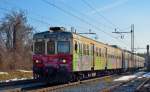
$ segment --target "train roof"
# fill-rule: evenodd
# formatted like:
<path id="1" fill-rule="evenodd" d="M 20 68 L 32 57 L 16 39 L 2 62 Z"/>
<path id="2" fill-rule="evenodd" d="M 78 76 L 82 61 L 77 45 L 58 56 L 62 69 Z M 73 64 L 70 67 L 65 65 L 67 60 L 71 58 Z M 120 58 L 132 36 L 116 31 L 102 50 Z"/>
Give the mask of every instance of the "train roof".
<path id="1" fill-rule="evenodd" d="M 104 45 L 114 48 L 122 50 L 124 50 L 116 45 L 111 45 L 98 41 L 84 36 L 74 32 L 62 31 L 44 31 L 46 32 L 42 32 L 34 34 L 33 39 L 38 39 L 39 37 L 39 39 L 51 37 L 56 37 L 60 35 L 66 35 L 64 36 L 74 37 L 74 35 L 82 37 L 88 39 L 92 41 L 97 42 Z M 127 51 L 127 50 L 126 49 L 126 51 Z M 129 51 L 128 50 L 128 52 L 129 52 Z"/>
<path id="2" fill-rule="evenodd" d="M 77 33 L 73 33 L 71 34 L 76 35 L 90 40 L 101 44 L 112 48 L 123 50 L 123 49 L 119 47 L 116 45 L 110 45 L 106 43 L 101 42 L 97 40 L 89 38 L 89 37 L 84 36 Z"/>
<path id="3" fill-rule="evenodd" d="M 57 27 L 53 28 L 51 28 L 51 31 L 47 31 L 34 34 L 33 39 L 38 39 L 39 37 L 39 39 L 52 37 L 56 38 L 55 37 L 64 35 L 65 36 L 69 36 L 67 37 L 73 38 L 74 36 L 74 35 L 82 37 L 88 39 L 92 41 L 94 41 L 107 46 L 114 48 L 119 49 L 128 53 L 130 53 L 132 52 L 121 48 L 116 45 L 112 45 L 106 44 L 102 42 L 89 38 L 74 32 L 70 32 L 66 31 L 63 27 L 61 28 L 60 29 L 59 28 Z M 54 29 L 59 29 L 58 31 Z"/>
<path id="4" fill-rule="evenodd" d="M 72 33 L 70 32 L 56 32 L 44 31 L 46 32 L 42 32 L 34 34 L 33 39 L 42 39 L 51 37 L 56 38 L 56 37 L 64 35 L 65 36 L 72 37 Z"/>

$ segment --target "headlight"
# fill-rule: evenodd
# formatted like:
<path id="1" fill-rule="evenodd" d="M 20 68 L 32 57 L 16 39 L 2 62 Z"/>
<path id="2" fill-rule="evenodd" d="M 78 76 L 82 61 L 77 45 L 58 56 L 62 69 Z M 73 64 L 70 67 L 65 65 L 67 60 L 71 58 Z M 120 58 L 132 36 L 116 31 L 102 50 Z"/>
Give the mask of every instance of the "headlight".
<path id="1" fill-rule="evenodd" d="M 64 58 L 62 62 L 65 63 L 66 63 L 66 60 Z"/>
<path id="2" fill-rule="evenodd" d="M 39 63 L 41 61 L 37 60 L 36 59 L 35 63 Z"/>

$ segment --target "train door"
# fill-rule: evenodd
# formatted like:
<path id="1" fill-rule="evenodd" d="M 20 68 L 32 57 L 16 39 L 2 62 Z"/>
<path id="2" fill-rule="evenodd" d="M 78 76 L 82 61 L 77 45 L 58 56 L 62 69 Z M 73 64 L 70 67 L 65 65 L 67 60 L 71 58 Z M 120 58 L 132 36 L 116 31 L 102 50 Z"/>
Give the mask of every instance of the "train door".
<path id="1" fill-rule="evenodd" d="M 128 54 L 128 68 L 129 70 L 131 66 L 130 65 L 130 54 Z"/>
<path id="2" fill-rule="evenodd" d="M 94 50 L 95 47 L 94 44 L 91 43 L 90 48 L 91 52 L 90 50 L 91 54 L 91 70 L 94 70 L 95 62 L 94 64 L 95 59 L 94 55 L 95 57 L 94 53 L 95 55 Z"/>
<path id="3" fill-rule="evenodd" d="M 126 68 L 125 61 L 125 54 L 122 50 L 122 69 L 125 69 Z"/>
<path id="4" fill-rule="evenodd" d="M 107 70 L 108 60 L 107 53 L 108 55 L 107 51 L 108 53 L 108 50 L 105 46 L 105 61 L 106 59 L 105 63 L 106 61 L 105 70 Z"/>

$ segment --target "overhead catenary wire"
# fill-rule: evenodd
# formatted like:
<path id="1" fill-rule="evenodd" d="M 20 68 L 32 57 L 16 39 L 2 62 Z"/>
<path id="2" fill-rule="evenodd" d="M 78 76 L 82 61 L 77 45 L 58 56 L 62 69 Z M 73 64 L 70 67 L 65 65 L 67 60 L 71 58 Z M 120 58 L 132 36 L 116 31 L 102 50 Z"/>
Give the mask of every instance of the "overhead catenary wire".
<path id="1" fill-rule="evenodd" d="M 84 4 L 96 12 L 97 15 L 101 17 L 110 24 L 115 27 L 117 28 L 119 27 L 115 26 L 117 25 L 112 22 L 107 18 L 99 12 L 89 3 L 85 0 L 81 0 Z"/>
<path id="2" fill-rule="evenodd" d="M 119 31 L 123 31 L 123 30 L 119 28 L 116 24 L 111 21 L 106 17 L 103 15 L 98 11 L 97 10 L 96 8 L 85 0 L 81 0 L 86 6 L 95 11 L 98 16 L 103 18 L 104 20 L 110 24 L 116 29 L 121 30 Z M 120 33 L 120 35 L 121 35 L 121 34 Z"/>
<path id="3" fill-rule="evenodd" d="M 63 5 L 72 12 L 74 11 L 75 12 L 81 15 L 81 16 L 85 16 L 83 17 L 90 21 L 92 21 L 93 24 L 95 24 L 95 22 L 98 24 L 102 25 L 107 28 L 112 30 L 116 29 L 116 31 L 118 30 L 114 27 L 109 26 L 102 23 L 97 20 L 96 20 L 93 18 L 89 16 L 84 13 L 81 12 L 77 10 L 73 7 L 68 4 L 67 4 L 63 1 L 60 0 L 61 4 L 62 5 Z M 131 28 L 129 27 L 130 28 L 125 28 L 119 30 L 125 30 Z M 120 33 L 122 39 L 123 36 L 122 33 L 121 35 Z M 105 16 L 104 15 L 104 17 L 105 17 Z M 109 20 L 108 19 L 108 21 L 109 21 Z"/>
<path id="4" fill-rule="evenodd" d="M 91 25 L 88 21 L 82 20 L 83 19 L 77 16 L 74 16 L 74 17 L 77 17 L 79 19 L 85 22 L 88 24 Z M 35 19 L 35 18 L 31 18 L 40 21 L 44 23 L 45 22 L 38 19 Z M 34 13 L 34 15 L 41 16 L 41 15 L 39 15 L 40 14 Z M 72 8 L 73 9 L 70 5 L 69 8 Z M 79 14 L 86 15 L 81 13 Z M 70 13 L 72 16 L 73 14 Z M 43 18 L 46 18 L 42 16 Z M 45 23 L 45 24 L 48 24 L 48 23 Z M 7 3 L 7 2 L 5 1 Z M 15 5 L 16 6 L 16 5 Z M 69 13 L 69 12 L 68 12 Z M 106 26 L 106 25 L 105 26 Z"/>
<path id="5" fill-rule="evenodd" d="M 124 42 L 119 40 L 118 40 L 119 39 L 115 37 L 108 33 L 104 31 L 98 27 L 90 23 L 86 20 L 76 15 L 75 15 L 72 13 L 64 9 L 63 8 L 56 5 L 46 0 L 40 0 L 47 4 L 65 13 L 68 15 L 69 15 L 75 18 L 84 23 L 89 25 L 98 30 L 106 34 L 112 38 L 116 39 L 117 40 L 126 45 L 127 46 L 129 45 Z"/>
<path id="6" fill-rule="evenodd" d="M 27 10 L 25 11 L 30 12 L 32 12 L 32 15 L 40 17 L 40 19 L 38 18 L 32 17 L 30 17 L 32 20 L 40 22 L 41 21 L 41 23 L 47 24 L 45 25 L 51 25 L 49 23 L 43 20 L 41 20 L 39 19 L 52 20 L 50 21 L 56 22 L 57 20 L 57 23 L 61 24 L 60 25 L 64 24 L 62 25 L 68 26 L 75 27 L 86 30 L 90 30 L 89 29 L 78 25 L 75 25 L 67 24 L 59 20 L 58 20 L 45 16 L 42 15 L 32 11 Z M 17 4 L 12 4 L 14 3 L 7 2 L 7 0 L 5 0 L 5 4 L 6 3 L 10 5 L 12 5 L 16 7 L 17 5 L 17 9 L 18 8 L 22 10 L 26 10 L 25 9 L 20 8 Z M 45 22 L 46 23 L 44 23 L 44 22 Z M 78 28 L 78 30 L 79 30 L 79 29 Z"/>
<path id="7" fill-rule="evenodd" d="M 103 15 L 98 11 L 97 10 L 97 9 L 85 0 L 81 0 L 83 3 L 91 9 L 95 11 L 98 16 L 101 17 L 110 24 L 115 27 L 116 32 L 117 30 L 117 29 L 121 31 L 123 31 L 130 28 L 131 27 L 129 27 L 122 29 L 121 29 L 115 24 L 106 17 Z M 120 34 L 122 38 L 122 34 L 120 32 Z"/>
<path id="8" fill-rule="evenodd" d="M 105 23 L 102 23 L 91 17 L 86 14 L 79 11 L 74 8 L 68 4 L 67 4 L 64 2 L 60 0 L 61 4 L 62 4 L 69 9 L 69 10 L 74 11 L 82 16 L 86 17 L 87 19 L 87 20 L 96 22 L 98 24 L 102 25 L 107 28 L 110 29 L 114 30 L 114 27 L 109 26 L 104 24 Z"/>
<path id="9" fill-rule="evenodd" d="M 85 23 L 93 27 L 98 30 L 102 30 L 98 27 L 93 25 L 87 21 L 83 19 L 83 21 L 82 18 L 75 16 L 73 17 L 77 17 L 79 21 L 79 18 L 81 22 L 82 21 L 83 22 L 84 20 L 84 24 Z M 49 23 L 46 23 L 44 21 L 38 20 L 34 18 L 32 18 L 32 19 L 41 23 L 45 23 L 44 24 L 49 25 Z M 104 31 L 103 30 L 104 33 L 110 36 L 111 36 L 111 37 L 116 39 L 116 38 Z M 74 15 L 72 14 L 72 12 L 70 16 Z"/>
<path id="10" fill-rule="evenodd" d="M 32 20 L 42 23 L 47 24 L 45 25 L 50 25 L 50 24 L 44 21 L 34 18 L 29 16 L 31 19 Z M 1 10 L 8 13 L 8 12 L 12 11 L 11 10 L 4 8 L 0 7 L 0 11 Z"/>
<path id="11" fill-rule="evenodd" d="M 30 17 L 32 20 L 37 21 L 41 23 L 43 23 L 47 25 L 51 25 L 49 23 L 42 20 L 40 20 L 33 17 Z M 34 13 L 32 12 L 34 15 L 39 16 L 43 19 L 43 18 L 46 18 L 34 12 Z M 86 29 L 87 30 L 86 28 L 83 27 L 80 27 L 81 29 Z M 5 3 L 9 3 L 10 4 L 10 2 L 7 2 L 5 1 Z M 72 8 L 73 9 L 70 5 L 69 8 Z M 79 14 L 86 15 L 81 13 Z M 15 4 L 15 8 L 17 5 Z M 49 19 L 48 17 L 47 19 Z M 71 25 L 72 26 L 72 25 Z M 79 27 L 79 26 L 78 27 Z M 88 29 L 89 30 L 89 29 Z"/>
<path id="12" fill-rule="evenodd" d="M 52 3 L 46 0 L 41 0 L 44 2 L 58 9 L 59 10 L 60 10 L 65 13 L 79 20 L 84 23 L 89 25 L 101 31 L 106 34 L 111 36 L 111 35 L 99 28 L 90 23 L 84 19 L 76 15 L 75 15 L 72 13 L 64 9 L 59 7 Z M 113 38 L 114 38 L 114 37 L 113 36 Z"/>

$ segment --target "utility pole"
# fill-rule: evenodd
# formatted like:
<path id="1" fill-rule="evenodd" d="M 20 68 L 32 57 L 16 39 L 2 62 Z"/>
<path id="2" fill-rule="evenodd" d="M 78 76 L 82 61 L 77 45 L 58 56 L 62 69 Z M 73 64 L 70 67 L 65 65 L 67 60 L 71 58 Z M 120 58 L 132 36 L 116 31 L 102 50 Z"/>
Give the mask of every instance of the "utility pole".
<path id="1" fill-rule="evenodd" d="M 132 24 L 131 27 L 131 51 L 132 55 L 131 53 L 131 59 L 134 65 L 131 66 L 137 67 L 136 66 L 135 62 L 136 63 L 134 60 L 134 24 Z"/>
<path id="2" fill-rule="evenodd" d="M 135 68 L 134 55 L 134 24 L 132 24 L 131 27 L 131 31 L 127 32 L 120 32 L 115 29 L 115 30 L 116 31 L 111 33 L 122 34 L 131 34 L 131 59 L 133 63 L 131 64 L 133 64 L 132 67 L 134 65 Z"/>
<path id="3" fill-rule="evenodd" d="M 149 45 L 147 45 L 147 52 L 146 59 L 146 63 L 147 71 L 150 71 L 150 62 L 149 49 Z"/>

